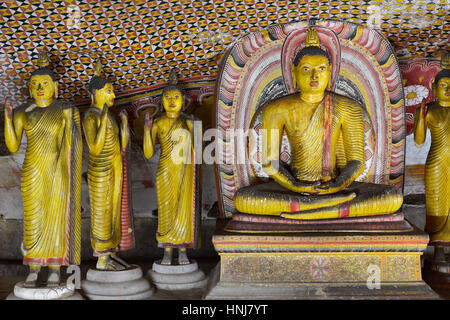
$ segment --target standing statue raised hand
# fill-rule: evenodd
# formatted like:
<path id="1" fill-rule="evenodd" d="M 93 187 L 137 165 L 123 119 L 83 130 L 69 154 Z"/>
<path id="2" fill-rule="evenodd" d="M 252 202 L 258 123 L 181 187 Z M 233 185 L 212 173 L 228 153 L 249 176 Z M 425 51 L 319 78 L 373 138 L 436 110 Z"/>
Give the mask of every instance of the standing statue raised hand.
<path id="1" fill-rule="evenodd" d="M 12 120 L 13 118 L 13 109 L 12 104 L 9 98 L 7 98 L 5 102 L 5 119 L 8 118 L 6 119 Z"/>

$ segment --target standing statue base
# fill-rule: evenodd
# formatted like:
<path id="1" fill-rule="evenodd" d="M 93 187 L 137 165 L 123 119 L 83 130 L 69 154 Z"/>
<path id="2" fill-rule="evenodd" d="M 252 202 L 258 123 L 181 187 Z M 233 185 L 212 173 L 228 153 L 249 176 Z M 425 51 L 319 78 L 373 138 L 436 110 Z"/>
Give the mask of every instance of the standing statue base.
<path id="1" fill-rule="evenodd" d="M 45 286 L 32 287 L 32 288 L 24 286 L 24 282 L 23 281 L 16 284 L 13 292 L 5 300 L 85 300 L 74 288 L 71 288 L 64 283 L 60 285 L 56 286 L 49 287 Z"/>
<path id="2" fill-rule="evenodd" d="M 423 276 L 425 281 L 438 293 L 444 298 L 448 299 L 450 296 L 450 256 L 446 254 L 440 262 L 434 259 L 424 259 Z"/>
<path id="3" fill-rule="evenodd" d="M 421 256 L 426 248 L 429 239 L 427 234 L 413 226 L 411 230 L 386 233 L 385 230 L 360 231 L 352 232 L 352 228 L 335 232 L 330 230 L 320 231 L 311 224 L 308 230 L 277 233 L 226 232 L 223 226 L 218 228 L 212 239 L 215 249 L 220 254 L 220 262 L 212 273 L 204 299 L 213 299 L 374 299 L 438 299 L 439 297 L 421 278 Z"/>
<path id="4" fill-rule="evenodd" d="M 428 270 L 433 272 L 437 272 L 450 277 L 450 256 L 446 254 L 445 261 L 441 261 L 429 260 L 425 259 L 424 268 Z"/>
<path id="5" fill-rule="evenodd" d="M 82 281 L 81 286 L 84 293 L 90 300 L 144 300 L 150 298 L 153 294 L 153 290 L 151 284 L 143 276 L 142 269 L 136 265 L 131 265 L 131 267 L 124 270 L 116 271 L 89 269 L 86 276 L 86 280 Z"/>
<path id="6" fill-rule="evenodd" d="M 154 262 L 151 270 L 149 270 L 148 275 L 152 281 L 152 282 L 158 289 L 171 290 L 185 290 L 189 289 L 202 288 L 206 287 L 208 280 L 203 271 L 198 268 L 198 263 L 194 260 L 190 260 L 190 264 L 181 264 L 175 265 L 173 264 L 169 265 L 161 264 L 161 260 L 159 260 Z"/>

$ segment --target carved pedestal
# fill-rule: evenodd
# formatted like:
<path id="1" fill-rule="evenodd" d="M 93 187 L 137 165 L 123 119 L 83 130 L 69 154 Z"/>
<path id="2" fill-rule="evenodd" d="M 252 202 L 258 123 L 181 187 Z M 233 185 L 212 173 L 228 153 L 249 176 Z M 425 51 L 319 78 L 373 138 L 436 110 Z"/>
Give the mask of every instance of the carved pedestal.
<path id="1" fill-rule="evenodd" d="M 414 227 L 411 231 L 395 233 L 367 232 L 306 232 L 267 234 L 240 234 L 217 231 L 213 238 L 213 243 L 220 256 L 220 262 L 212 274 L 205 298 L 210 299 L 394 299 L 426 298 L 439 299 L 438 295 L 421 279 L 421 256 L 428 243 L 428 235 Z"/>
<path id="2" fill-rule="evenodd" d="M 450 257 L 448 254 L 445 262 L 440 262 L 432 260 L 425 259 L 424 263 L 423 274 L 423 278 L 442 298 L 446 299 L 450 299 Z"/>
<path id="3" fill-rule="evenodd" d="M 84 300 L 84 298 L 73 288 L 68 287 L 65 283 L 58 286 L 52 287 L 40 287 L 30 288 L 23 286 L 24 282 L 18 282 L 14 288 L 14 292 L 9 295 L 5 300 Z"/>
<path id="4" fill-rule="evenodd" d="M 198 268 L 198 264 L 195 260 L 191 260 L 191 263 L 184 265 L 162 265 L 159 260 L 153 264 L 152 269 L 148 271 L 148 275 L 152 282 L 158 289 L 173 290 L 185 290 L 199 288 L 204 288 L 206 285 L 208 280 L 203 271 Z"/>
<path id="5" fill-rule="evenodd" d="M 140 267 L 136 265 L 132 265 L 132 267 L 128 269 L 119 271 L 108 271 L 93 269 L 89 269 L 87 273 L 87 279 L 82 281 L 81 285 L 84 293 L 90 300 L 145 300 L 149 298 L 153 295 L 153 289 L 149 281 L 143 277 L 143 273 Z"/>

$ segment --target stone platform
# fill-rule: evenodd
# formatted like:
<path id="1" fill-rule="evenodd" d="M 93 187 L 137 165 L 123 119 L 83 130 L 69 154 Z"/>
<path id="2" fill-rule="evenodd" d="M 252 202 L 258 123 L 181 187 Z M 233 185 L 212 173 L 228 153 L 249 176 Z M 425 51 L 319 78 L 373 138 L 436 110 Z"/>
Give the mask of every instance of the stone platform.
<path id="1" fill-rule="evenodd" d="M 144 300 L 150 298 L 153 294 L 153 290 L 149 281 L 143 277 L 142 269 L 136 265 L 132 265 L 132 267 L 128 269 L 119 271 L 109 271 L 93 269 L 89 269 L 86 276 L 86 280 L 82 281 L 81 286 L 84 293 L 90 300 Z"/>
<path id="2" fill-rule="evenodd" d="M 445 299 L 450 299 L 450 255 L 446 255 L 446 262 L 438 262 L 431 259 L 424 259 L 423 276 L 424 280 L 438 293 Z"/>
<path id="3" fill-rule="evenodd" d="M 148 271 L 148 276 L 152 282 L 158 289 L 171 290 L 185 290 L 203 288 L 207 285 L 208 280 L 203 271 L 198 268 L 198 264 L 195 260 L 191 260 L 189 264 L 181 265 L 162 265 L 160 260 L 154 262 L 152 268 L 152 269 Z"/>
<path id="4" fill-rule="evenodd" d="M 212 240 L 216 250 L 220 256 L 220 261 L 211 277 L 204 299 L 391 299 L 439 299 L 438 295 L 422 280 L 421 269 L 421 256 L 426 248 L 429 238 L 427 234 L 413 226 L 410 231 L 384 233 L 376 230 L 371 232 L 347 232 L 343 230 L 339 232 L 299 232 L 263 234 L 255 233 L 233 233 L 225 231 L 223 226 L 218 228 Z"/>
<path id="5" fill-rule="evenodd" d="M 72 288 L 70 288 L 64 284 L 58 286 L 52 287 L 40 287 L 30 288 L 23 286 L 24 282 L 22 281 L 14 285 L 14 290 L 5 300 L 85 300 L 82 296 Z"/>

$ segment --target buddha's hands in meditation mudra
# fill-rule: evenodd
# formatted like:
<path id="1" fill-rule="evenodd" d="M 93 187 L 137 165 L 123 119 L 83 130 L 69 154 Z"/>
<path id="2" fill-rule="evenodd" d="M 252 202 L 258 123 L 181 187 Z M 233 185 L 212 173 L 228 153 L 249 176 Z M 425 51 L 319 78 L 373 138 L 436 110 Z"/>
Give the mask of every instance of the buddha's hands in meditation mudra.
<path id="1" fill-rule="evenodd" d="M 327 53 L 318 47 L 318 38 L 314 29 L 309 29 L 307 39 L 307 46 L 299 52 L 294 60 L 292 67 L 294 86 L 298 87 L 300 93 L 292 94 L 273 101 L 263 107 L 262 114 L 262 169 L 275 181 L 239 189 L 234 198 L 236 209 L 241 212 L 252 214 L 280 215 L 285 218 L 298 219 L 320 219 L 383 214 L 396 212 L 402 204 L 402 194 L 393 186 L 353 182 L 362 174 L 365 165 L 364 148 L 363 110 L 359 103 L 351 99 L 326 91 L 330 81 L 332 67 Z M 290 145 L 291 153 L 291 163 L 288 169 L 279 164 L 280 136 L 285 131 Z M 337 155 L 344 148 L 346 161 L 339 160 Z M 308 46 L 308 42 L 317 44 Z"/>

